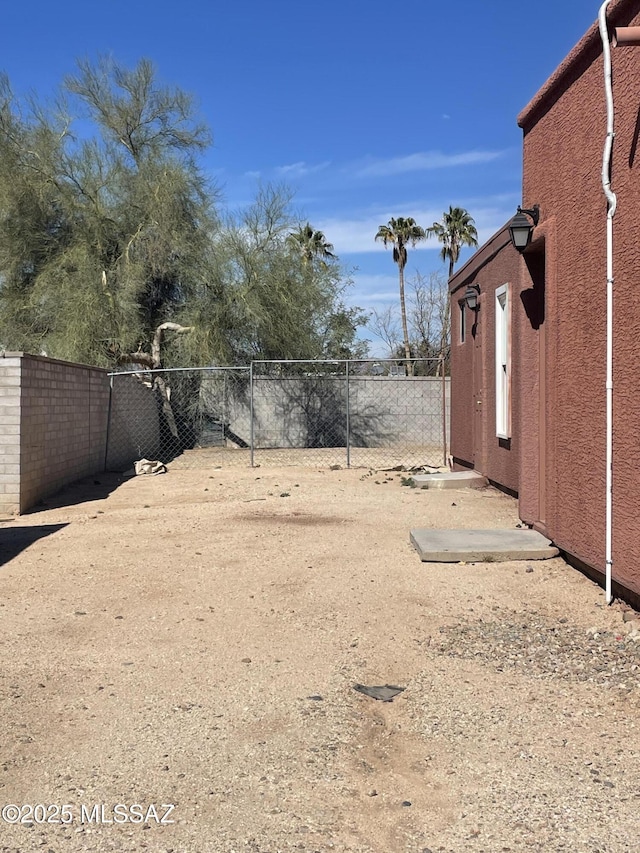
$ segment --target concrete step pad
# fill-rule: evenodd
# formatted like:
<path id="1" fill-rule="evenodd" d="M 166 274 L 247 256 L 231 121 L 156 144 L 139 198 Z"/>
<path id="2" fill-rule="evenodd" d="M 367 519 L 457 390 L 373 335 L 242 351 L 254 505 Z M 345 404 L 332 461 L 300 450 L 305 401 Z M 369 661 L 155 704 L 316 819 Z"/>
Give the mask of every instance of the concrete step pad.
<path id="1" fill-rule="evenodd" d="M 424 489 L 451 489 L 474 488 L 485 488 L 488 484 L 488 480 L 482 475 L 474 471 L 464 471 L 462 472 L 436 472 L 429 474 L 424 474 L 412 475 L 410 480 L 416 487 Z"/>
<path id="2" fill-rule="evenodd" d="M 546 559 L 557 556 L 559 552 L 550 541 L 537 531 L 528 529 L 442 530 L 433 529 L 415 529 L 410 532 L 410 539 L 423 562 L 500 562 L 518 560 L 531 560 Z"/>

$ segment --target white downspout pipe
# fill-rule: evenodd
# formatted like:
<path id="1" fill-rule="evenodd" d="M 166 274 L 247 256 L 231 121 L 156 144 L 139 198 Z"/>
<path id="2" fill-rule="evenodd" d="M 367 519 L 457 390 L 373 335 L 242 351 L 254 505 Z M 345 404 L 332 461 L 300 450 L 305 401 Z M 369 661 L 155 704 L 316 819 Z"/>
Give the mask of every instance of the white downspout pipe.
<path id="1" fill-rule="evenodd" d="M 612 150 L 614 138 L 614 109 L 612 83 L 612 69 L 609 36 L 606 18 L 606 10 L 610 0 L 605 0 L 600 7 L 599 16 L 599 26 L 603 49 L 605 88 L 607 115 L 607 127 L 602 166 L 602 187 L 608 203 L 606 234 L 606 250 L 607 254 L 606 267 L 607 290 L 606 329 L 606 507 L 605 578 L 606 604 L 612 604 L 612 574 L 613 470 L 613 282 L 613 218 L 615 214 L 617 202 L 616 195 L 612 192 L 610 179 Z"/>

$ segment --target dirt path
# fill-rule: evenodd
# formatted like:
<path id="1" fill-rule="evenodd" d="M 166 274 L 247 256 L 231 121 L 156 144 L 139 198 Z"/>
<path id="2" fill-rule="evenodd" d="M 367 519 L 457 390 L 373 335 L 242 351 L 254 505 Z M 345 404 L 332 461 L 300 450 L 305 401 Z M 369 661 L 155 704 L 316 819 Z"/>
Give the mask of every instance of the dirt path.
<path id="1" fill-rule="evenodd" d="M 66 494 L 68 499 L 1 526 L 0 625 L 3 652 L 0 679 L 0 804 L 58 805 L 16 826 L 10 808 L 0 829 L 0 851 L 156 851 L 164 853 L 275 853 L 279 851 L 386 851 L 405 853 L 477 851 L 640 851 L 639 684 L 640 646 L 628 637 L 619 608 L 604 608 L 602 591 L 558 559 L 542 563 L 422 565 L 408 542 L 410 527 L 503 527 L 517 524 L 515 501 L 497 492 L 428 492 L 402 487 L 400 473 L 259 468 L 173 471 L 164 476 L 131 479 L 110 492 L 108 481 Z M 354 682 L 407 687 L 392 703 L 379 703 L 353 690 Z"/>

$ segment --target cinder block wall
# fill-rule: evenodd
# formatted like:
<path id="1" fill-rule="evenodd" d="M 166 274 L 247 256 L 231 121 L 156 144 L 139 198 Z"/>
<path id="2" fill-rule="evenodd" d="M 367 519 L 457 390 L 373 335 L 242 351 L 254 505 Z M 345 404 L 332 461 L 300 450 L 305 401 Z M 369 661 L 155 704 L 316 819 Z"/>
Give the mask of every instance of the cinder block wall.
<path id="1" fill-rule="evenodd" d="M 14 513 L 19 511 L 20 501 L 20 414 L 21 392 L 20 384 L 21 370 L 21 356 L 14 354 L 7 354 L 5 358 L 0 358 L 0 513 Z"/>
<path id="2" fill-rule="evenodd" d="M 75 480 L 104 470 L 109 396 L 109 380 L 106 370 L 20 353 L 7 353 L 0 361 L 0 392 L 8 402 L 0 404 L 0 415 L 2 427 L 2 450 L 7 461 L 0 464 L 1 509 L 5 512 L 24 512 L 39 500 Z"/>
<path id="3" fill-rule="evenodd" d="M 349 383 L 350 430 L 352 446 L 376 447 L 402 443 L 419 445 L 442 442 L 442 379 L 433 377 L 368 377 L 352 376 Z M 297 447 L 309 438 L 309 429 L 321 432 L 324 426 L 344 427 L 346 412 L 346 384 L 344 378 L 328 379 L 316 382 L 312 379 L 258 379 L 254 381 L 254 436 L 257 447 Z M 229 425 L 234 432 L 249 441 L 250 435 L 250 408 L 247 396 L 233 397 L 233 391 L 226 402 Z M 445 382 L 447 420 L 449 424 L 449 378 Z"/>

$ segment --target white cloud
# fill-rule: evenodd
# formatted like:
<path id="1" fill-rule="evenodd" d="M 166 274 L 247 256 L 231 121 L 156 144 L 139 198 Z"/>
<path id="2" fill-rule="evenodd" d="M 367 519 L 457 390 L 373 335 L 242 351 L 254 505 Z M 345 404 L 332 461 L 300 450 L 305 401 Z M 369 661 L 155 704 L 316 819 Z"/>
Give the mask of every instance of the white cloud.
<path id="1" fill-rule="evenodd" d="M 275 168 L 276 173 L 283 177 L 292 178 L 300 178 L 324 170 L 330 165 L 330 161 L 325 161 L 321 163 L 313 165 L 308 164 L 304 161 L 300 161 L 295 163 L 281 166 Z"/>
<path id="2" fill-rule="evenodd" d="M 369 212 L 351 217 L 319 219 L 315 224 L 335 247 L 336 253 L 340 256 L 352 254 L 391 251 L 373 238 L 381 225 L 387 223 L 391 217 L 413 217 L 417 223 L 426 229 L 434 222 L 440 220 L 443 212 L 449 206 L 421 208 L 417 205 L 403 205 L 395 208 L 393 212 L 389 211 Z M 483 206 L 478 202 L 473 206 L 461 201 L 460 206 L 466 207 L 473 216 L 478 232 L 478 240 L 480 246 L 490 238 L 514 213 L 513 207 L 504 199 L 485 199 Z M 418 244 L 413 251 L 440 250 L 441 245 L 434 237 Z"/>
<path id="3" fill-rule="evenodd" d="M 244 177 L 252 179 L 258 179 L 262 176 L 260 171 L 248 171 L 244 173 Z"/>
<path id="4" fill-rule="evenodd" d="M 353 285 L 349 293 L 349 302 L 360 306 L 364 308 L 379 307 L 388 303 L 398 301 L 398 279 L 397 274 L 369 274 L 356 272 L 352 277 Z"/>
<path id="5" fill-rule="evenodd" d="M 515 214 L 515 210 L 510 206 L 506 208 L 502 207 L 495 207 L 477 208 L 474 213 L 474 217 L 478 234 L 478 242 L 480 247 L 486 242 Z"/>
<path id="6" fill-rule="evenodd" d="M 394 212 L 386 211 L 365 214 L 361 217 L 347 218 L 331 218 L 318 221 L 317 226 L 333 244 L 338 255 L 390 251 L 388 247 L 385 251 L 383 243 L 373 240 L 381 224 L 387 223 L 391 217 L 406 217 L 411 216 L 424 227 L 428 227 L 442 215 L 442 211 L 435 209 L 418 209 L 414 207 L 405 209 L 396 208 Z M 438 244 L 433 240 L 418 244 L 417 249 L 436 249 Z"/>
<path id="7" fill-rule="evenodd" d="M 334 245 L 338 255 L 346 255 L 361 252 L 385 252 L 384 246 L 380 243 L 376 243 L 374 239 L 380 225 L 389 221 L 390 216 L 412 216 L 418 222 L 424 221 L 419 218 L 419 212 L 408 213 L 396 212 L 395 214 L 381 213 L 367 214 L 360 218 L 335 218 L 319 220 L 317 226 Z M 431 217 L 429 224 L 433 222 Z"/>
<path id="8" fill-rule="evenodd" d="M 447 154 L 437 151 L 420 152 L 404 156 L 387 159 L 376 159 L 370 158 L 361 165 L 355 167 L 354 174 L 359 177 L 379 177 L 392 176 L 405 173 L 487 163 L 495 160 L 502 156 L 504 152 L 498 151 L 473 150 L 456 154 Z"/>

